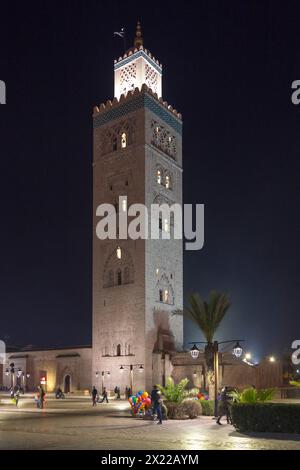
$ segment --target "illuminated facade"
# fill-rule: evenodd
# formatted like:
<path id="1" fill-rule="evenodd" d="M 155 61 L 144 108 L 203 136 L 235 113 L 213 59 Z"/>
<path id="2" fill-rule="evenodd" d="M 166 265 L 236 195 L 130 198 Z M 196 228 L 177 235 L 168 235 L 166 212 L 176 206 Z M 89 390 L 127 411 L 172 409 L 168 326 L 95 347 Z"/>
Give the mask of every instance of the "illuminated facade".
<path id="1" fill-rule="evenodd" d="M 96 226 L 100 219 L 96 215 L 96 209 L 102 203 L 112 203 L 118 211 L 126 211 L 127 206 L 137 203 L 145 205 L 150 213 L 151 203 L 182 204 L 182 116 L 162 99 L 162 66 L 143 45 L 140 27 L 138 23 L 134 46 L 114 63 L 114 99 L 94 108 L 94 147 L 93 170 L 94 207 L 93 274 L 93 375 L 100 381 L 105 371 L 111 372 L 105 379 L 108 387 L 121 386 L 121 391 L 132 384 L 134 389 L 150 389 L 153 383 L 163 383 L 166 376 L 171 375 L 170 355 L 182 349 L 183 335 L 182 317 L 171 315 L 175 308 L 182 309 L 183 286 L 182 240 L 151 240 L 137 239 L 99 240 L 96 235 Z M 161 220 L 161 231 L 172 232 L 172 225 L 167 221 Z"/>

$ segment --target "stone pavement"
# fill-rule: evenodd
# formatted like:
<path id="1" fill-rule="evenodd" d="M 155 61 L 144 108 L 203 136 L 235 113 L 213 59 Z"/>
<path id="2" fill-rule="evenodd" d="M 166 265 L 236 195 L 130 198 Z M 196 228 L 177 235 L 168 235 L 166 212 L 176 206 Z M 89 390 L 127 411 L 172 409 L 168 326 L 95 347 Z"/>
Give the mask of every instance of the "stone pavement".
<path id="1" fill-rule="evenodd" d="M 21 399 L 20 407 L 17 409 L 4 400 L 0 407 L 0 449 L 42 449 L 46 450 L 61 449 L 74 449 L 115 450 L 119 449 L 166 450 L 197 450 L 214 449 L 218 450 L 261 449 L 300 450 L 300 435 L 268 435 L 262 434 L 249 436 L 236 432 L 232 426 L 226 424 L 219 426 L 209 417 L 201 417 L 194 420 L 178 421 L 168 420 L 160 426 L 153 422 L 131 417 L 128 403 L 124 401 L 114 401 L 108 404 L 98 404 L 96 408 L 92 408 L 90 400 L 85 398 L 69 399 L 64 400 L 47 400 L 46 410 L 37 410 L 33 405 L 32 399 Z"/>

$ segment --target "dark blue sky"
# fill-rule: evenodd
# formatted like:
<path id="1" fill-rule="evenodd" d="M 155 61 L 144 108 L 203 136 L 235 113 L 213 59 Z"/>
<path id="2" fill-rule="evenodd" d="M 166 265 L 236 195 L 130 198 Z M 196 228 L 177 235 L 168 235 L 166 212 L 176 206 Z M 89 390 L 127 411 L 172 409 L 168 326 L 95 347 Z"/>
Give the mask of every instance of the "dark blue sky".
<path id="1" fill-rule="evenodd" d="M 1 275 L 1 337 L 9 337 L 10 344 L 47 346 L 85 344 L 91 342 L 91 324 L 92 106 L 113 97 L 113 61 L 122 51 L 122 42 L 111 34 L 124 25 L 128 32 L 128 47 L 133 38 L 136 20 L 141 19 L 145 45 L 163 64 L 163 97 L 184 115 L 184 203 L 205 203 L 205 247 L 200 252 L 184 253 L 184 293 L 195 291 L 206 297 L 212 288 L 230 293 L 232 306 L 220 331 L 219 340 L 239 336 L 247 340 L 247 348 L 257 356 L 282 350 L 300 335 L 299 296 L 299 198 L 300 108 L 291 103 L 291 81 L 300 78 L 300 61 L 299 2 L 251 1 L 202 1 L 181 3 L 167 2 L 141 6 L 128 2 L 103 2 L 91 1 L 30 2 L 1 6 L 0 55 L 0 79 L 6 81 L 8 105 L 0 107 Z M 186 341 L 201 339 L 200 335 L 192 336 L 187 324 Z"/>

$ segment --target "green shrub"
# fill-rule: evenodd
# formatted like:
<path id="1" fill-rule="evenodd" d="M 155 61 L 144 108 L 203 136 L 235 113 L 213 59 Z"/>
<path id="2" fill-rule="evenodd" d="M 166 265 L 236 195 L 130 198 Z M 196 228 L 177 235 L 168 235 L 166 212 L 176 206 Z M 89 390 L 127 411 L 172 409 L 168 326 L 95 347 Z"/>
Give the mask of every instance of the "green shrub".
<path id="1" fill-rule="evenodd" d="M 181 403 L 186 396 L 188 395 L 188 391 L 186 389 L 187 385 L 189 381 L 187 378 L 183 379 L 177 384 L 175 384 L 173 379 L 170 376 L 167 380 L 166 386 L 164 387 L 159 385 L 159 388 L 164 396 L 166 400 L 175 403 Z"/>
<path id="2" fill-rule="evenodd" d="M 168 412 L 168 419 L 177 419 L 181 420 L 186 418 L 182 404 L 183 403 L 165 402 Z"/>
<path id="3" fill-rule="evenodd" d="M 201 400 L 198 402 L 200 402 L 202 410 L 202 415 L 207 416 L 214 416 L 214 400 Z"/>
<path id="4" fill-rule="evenodd" d="M 168 412 L 168 419 L 176 419 L 180 420 L 187 419 L 193 419 L 198 417 L 201 413 L 201 406 L 199 402 L 195 400 L 188 399 L 180 403 L 169 402 L 165 402 Z"/>
<path id="5" fill-rule="evenodd" d="M 290 385 L 300 388 L 300 382 L 298 381 L 293 380 L 289 382 Z"/>
<path id="6" fill-rule="evenodd" d="M 232 418 L 233 424 L 238 431 L 245 432 L 268 432 L 291 433 L 300 433 L 300 404 L 278 403 L 261 403 L 233 403 L 232 408 Z"/>
<path id="7" fill-rule="evenodd" d="M 230 393 L 230 395 L 233 399 L 234 402 L 239 403 L 256 403 L 261 402 L 261 403 L 272 400 L 273 396 L 274 396 L 275 390 L 270 388 L 268 389 L 256 389 L 251 387 L 245 389 L 241 392 L 239 392 L 235 391 Z"/>
<path id="8" fill-rule="evenodd" d="M 202 409 L 201 405 L 198 400 L 193 399 L 189 399 L 182 402 L 183 411 L 188 418 L 192 419 L 196 418 L 201 415 L 202 411 Z"/>

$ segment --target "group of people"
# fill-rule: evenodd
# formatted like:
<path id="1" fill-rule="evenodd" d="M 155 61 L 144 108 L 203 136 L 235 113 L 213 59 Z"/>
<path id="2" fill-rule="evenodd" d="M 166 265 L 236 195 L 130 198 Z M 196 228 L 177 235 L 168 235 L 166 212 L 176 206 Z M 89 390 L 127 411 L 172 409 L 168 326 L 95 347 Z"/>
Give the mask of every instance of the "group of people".
<path id="1" fill-rule="evenodd" d="M 108 403 L 108 395 L 106 387 L 103 388 L 101 396 L 101 400 L 97 389 L 94 385 L 91 392 L 92 400 L 92 406 L 96 406 L 97 403 L 101 403 L 105 402 Z M 121 399 L 121 390 L 119 386 L 115 386 L 114 390 L 115 396 L 116 394 L 116 399 Z M 125 395 L 126 399 L 130 399 L 128 398 L 132 395 L 132 391 L 131 388 L 126 386 L 125 391 Z"/>
<path id="2" fill-rule="evenodd" d="M 102 392 L 102 399 L 100 399 L 100 397 L 98 393 L 98 391 L 95 386 L 93 386 L 91 394 L 92 398 L 92 406 L 96 406 L 97 403 L 103 403 L 105 400 L 107 404 L 108 402 L 108 394 L 105 386 L 103 389 Z"/>
<path id="3" fill-rule="evenodd" d="M 160 390 L 157 385 L 154 385 L 151 394 L 151 399 L 153 416 L 158 418 L 158 424 L 162 424 L 163 414 L 162 409 L 163 403 Z M 92 402 L 92 406 L 95 407 L 99 403 L 103 403 L 105 400 L 108 404 L 108 394 L 105 386 L 102 391 L 102 398 L 101 400 L 97 389 L 94 385 L 91 392 Z M 125 387 L 125 396 L 127 400 L 132 394 L 132 391 L 130 387 Z M 114 393 L 116 394 L 116 398 L 119 399 L 121 398 L 120 391 L 120 387 L 116 386 L 114 389 Z"/>

